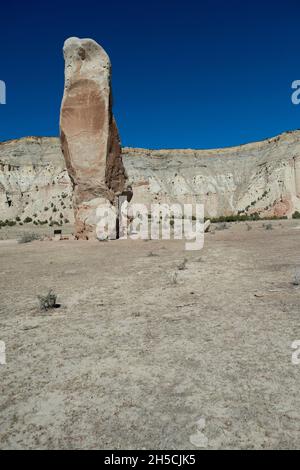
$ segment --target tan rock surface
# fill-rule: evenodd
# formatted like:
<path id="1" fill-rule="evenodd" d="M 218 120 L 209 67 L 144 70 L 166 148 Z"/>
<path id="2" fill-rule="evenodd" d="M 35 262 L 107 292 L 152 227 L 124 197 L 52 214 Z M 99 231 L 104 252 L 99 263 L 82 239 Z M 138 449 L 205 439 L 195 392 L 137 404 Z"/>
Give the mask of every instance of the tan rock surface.
<path id="1" fill-rule="evenodd" d="M 65 158 L 67 169 L 73 184 L 74 190 L 73 202 L 74 204 L 77 234 L 79 238 L 89 238 L 96 235 L 95 230 L 96 222 L 91 215 L 97 205 L 96 198 L 104 198 L 114 203 L 115 193 L 123 191 L 125 180 L 125 171 L 122 163 L 120 143 L 117 127 L 112 114 L 111 73 L 111 67 L 109 58 L 103 48 L 94 41 L 90 39 L 69 38 L 64 45 L 65 71 L 65 86 L 61 109 L 60 125 L 62 150 Z M 88 216 L 89 222 L 85 221 Z"/>

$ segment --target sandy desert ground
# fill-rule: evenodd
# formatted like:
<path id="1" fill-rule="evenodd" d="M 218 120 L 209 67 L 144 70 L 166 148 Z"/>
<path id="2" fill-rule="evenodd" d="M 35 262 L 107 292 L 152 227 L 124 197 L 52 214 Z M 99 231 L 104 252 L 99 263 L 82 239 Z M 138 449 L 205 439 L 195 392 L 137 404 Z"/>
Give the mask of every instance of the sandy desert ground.
<path id="1" fill-rule="evenodd" d="M 300 365 L 292 365 L 292 342 L 300 338 L 300 287 L 292 284 L 295 271 L 300 265 L 300 221 L 272 221 L 273 230 L 266 230 L 262 222 L 252 222 L 250 231 L 244 223 L 230 224 L 228 229 L 206 234 L 204 250 L 197 252 L 185 252 L 183 241 L 136 241 L 84 242 L 74 241 L 17 243 L 12 240 L 0 241 L 0 339 L 6 343 L 6 365 L 0 365 L 0 449 L 97 449 L 195 449 L 198 441 L 197 423 L 202 417 L 202 445 L 207 449 L 300 448 Z M 45 293 L 51 287 L 57 294 L 61 307 L 45 313 L 38 309 L 37 295 Z M 179 269 L 183 258 L 187 258 L 186 269 Z"/>

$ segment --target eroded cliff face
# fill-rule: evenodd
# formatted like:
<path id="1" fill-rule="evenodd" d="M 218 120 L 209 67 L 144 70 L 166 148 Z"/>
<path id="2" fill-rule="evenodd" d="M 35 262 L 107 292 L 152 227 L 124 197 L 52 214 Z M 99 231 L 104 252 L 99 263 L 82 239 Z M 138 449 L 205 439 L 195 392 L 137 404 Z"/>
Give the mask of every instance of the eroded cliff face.
<path id="1" fill-rule="evenodd" d="M 122 151 L 123 161 L 128 177 L 128 182 L 133 188 L 133 202 L 150 204 L 157 202 L 203 202 L 205 206 L 205 214 L 209 217 L 236 214 L 243 211 L 247 213 L 259 212 L 263 216 L 289 216 L 296 210 L 300 211 L 300 131 L 294 131 L 264 141 L 231 148 L 212 150 L 153 150 L 126 148 Z M 0 143 L 0 221 L 11 220 L 23 223 L 24 219 L 30 218 L 34 221 L 62 223 L 67 220 L 73 223 L 72 194 L 72 185 L 66 169 L 58 138 L 42 138 L 32 137 Z"/>
<path id="2" fill-rule="evenodd" d="M 21 139 L 0 143 L 0 220 L 18 224 L 29 223 L 53 225 L 62 225 L 68 221 L 74 223 L 72 200 L 72 188 L 61 152 L 59 139 L 55 138 L 28 137 Z"/>
<path id="3" fill-rule="evenodd" d="M 262 216 L 277 216 L 290 215 L 300 208 L 299 190 L 300 186 L 300 131 L 283 133 L 282 135 L 263 141 L 230 148 L 211 150 L 152 150 L 123 148 L 123 157 L 130 182 L 132 183 L 134 196 L 133 201 L 150 203 L 154 201 L 161 202 L 204 202 L 206 217 L 217 217 L 244 212 L 248 214 L 258 212 Z"/>

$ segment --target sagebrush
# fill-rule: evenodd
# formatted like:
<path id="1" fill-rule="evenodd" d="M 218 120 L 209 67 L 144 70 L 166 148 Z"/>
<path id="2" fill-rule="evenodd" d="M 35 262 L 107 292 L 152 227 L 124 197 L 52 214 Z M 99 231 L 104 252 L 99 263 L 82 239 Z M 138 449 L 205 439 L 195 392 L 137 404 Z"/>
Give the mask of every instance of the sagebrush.
<path id="1" fill-rule="evenodd" d="M 46 295 L 38 295 L 38 298 L 41 311 L 42 310 L 47 310 L 52 309 L 56 307 L 56 304 L 57 296 L 51 288 Z"/>

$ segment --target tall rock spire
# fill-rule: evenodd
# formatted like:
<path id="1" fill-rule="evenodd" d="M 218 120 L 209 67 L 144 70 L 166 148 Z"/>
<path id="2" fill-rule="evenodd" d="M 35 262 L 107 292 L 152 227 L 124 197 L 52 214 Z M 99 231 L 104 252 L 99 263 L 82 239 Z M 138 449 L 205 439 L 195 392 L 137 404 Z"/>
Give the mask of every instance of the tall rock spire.
<path id="1" fill-rule="evenodd" d="M 111 71 L 111 64 L 107 54 L 101 46 L 91 39 L 68 38 L 64 44 L 65 74 L 65 85 L 61 108 L 60 125 L 61 144 L 68 172 L 72 181 L 74 189 L 74 195 L 73 199 L 77 237 L 86 239 L 96 237 L 95 227 L 97 222 L 96 209 L 103 203 L 114 203 L 115 196 L 123 191 L 126 178 L 121 156 L 121 150 L 118 130 L 112 112 Z"/>

